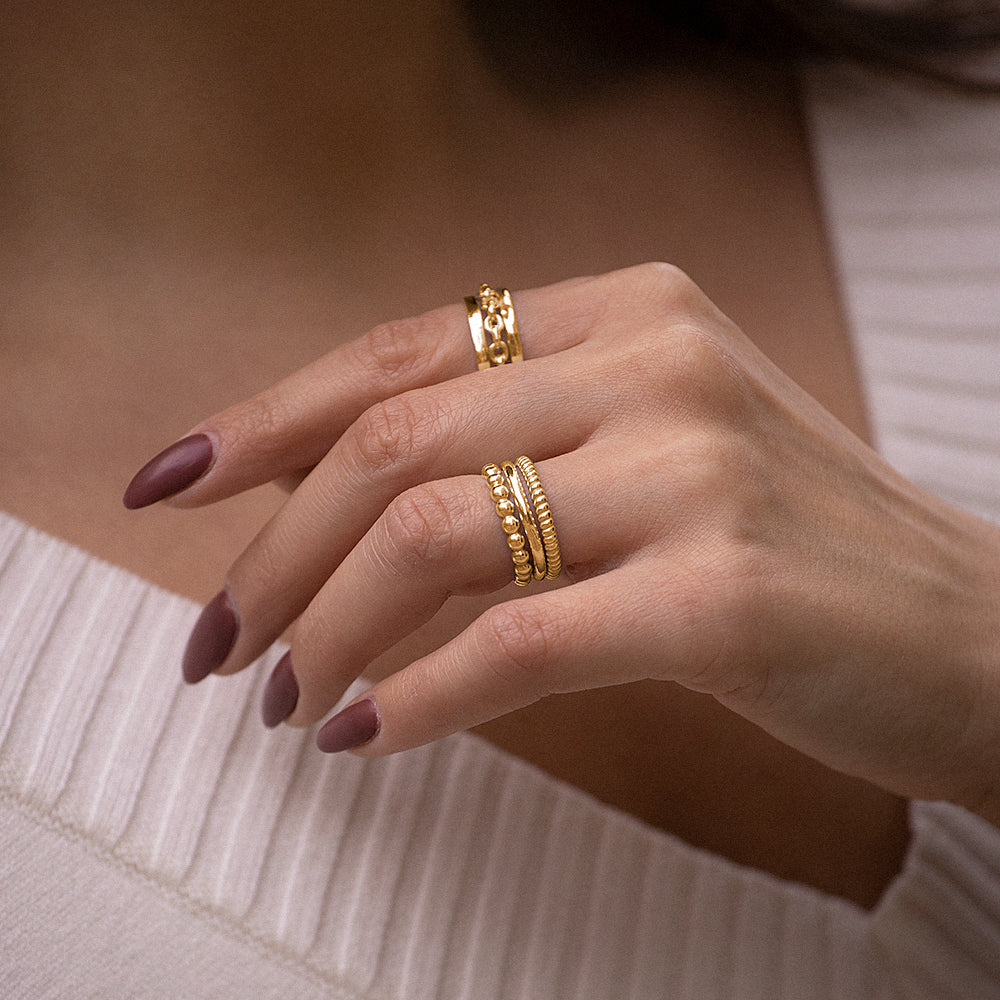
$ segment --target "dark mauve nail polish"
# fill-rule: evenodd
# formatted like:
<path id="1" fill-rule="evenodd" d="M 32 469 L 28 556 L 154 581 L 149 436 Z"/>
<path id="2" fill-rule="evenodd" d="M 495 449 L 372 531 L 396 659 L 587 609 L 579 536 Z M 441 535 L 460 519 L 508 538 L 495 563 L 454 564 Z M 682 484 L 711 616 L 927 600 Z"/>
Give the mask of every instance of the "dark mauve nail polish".
<path id="1" fill-rule="evenodd" d="M 286 719 L 295 709 L 299 694 L 299 690 L 292 666 L 290 652 L 286 652 L 279 660 L 265 686 L 262 698 L 261 712 L 264 725 L 269 728 L 273 728 Z"/>
<path id="2" fill-rule="evenodd" d="M 220 666 L 229 654 L 236 639 L 239 627 L 237 612 L 228 590 L 223 590 L 204 608 L 193 629 L 183 657 L 182 670 L 185 681 L 190 684 L 198 683 Z"/>
<path id="3" fill-rule="evenodd" d="M 128 485 L 123 498 L 124 506 L 129 509 L 136 509 L 148 506 L 166 498 L 188 487 L 208 470 L 214 456 L 214 445 L 206 434 L 195 434 L 176 442 L 158 454 L 139 470 Z"/>
<path id="4" fill-rule="evenodd" d="M 380 721 L 377 707 L 373 699 L 369 698 L 346 708 L 328 721 L 317 734 L 317 745 L 320 750 L 327 753 L 336 753 L 359 746 L 373 739 L 379 731 Z"/>

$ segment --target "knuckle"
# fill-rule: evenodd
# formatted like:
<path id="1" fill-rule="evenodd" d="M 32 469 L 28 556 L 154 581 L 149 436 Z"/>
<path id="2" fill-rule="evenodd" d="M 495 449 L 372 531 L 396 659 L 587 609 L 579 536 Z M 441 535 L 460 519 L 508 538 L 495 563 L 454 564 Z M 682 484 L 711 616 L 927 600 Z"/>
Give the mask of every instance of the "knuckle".
<path id="1" fill-rule="evenodd" d="M 426 359 L 433 354 L 431 347 L 435 342 L 437 331 L 433 319 L 426 315 L 406 319 L 383 322 L 370 330 L 357 341 L 360 362 L 380 384 L 398 381 L 401 375 L 408 373 L 426 363 Z"/>
<path id="2" fill-rule="evenodd" d="M 414 323 L 407 320 L 392 320 L 377 325 L 363 336 L 359 344 L 373 374 L 390 378 L 394 377 L 411 365 L 419 351 Z"/>
<path id="3" fill-rule="evenodd" d="M 642 279 L 657 287 L 669 286 L 685 282 L 690 280 L 685 272 L 676 265 L 662 261 L 648 261 L 636 266 L 635 270 Z"/>
<path id="4" fill-rule="evenodd" d="M 730 389 L 739 377 L 741 368 L 725 345 L 715 334 L 698 323 L 684 322 L 674 326 L 671 335 L 675 342 L 678 360 L 698 383 L 706 387 Z"/>
<path id="5" fill-rule="evenodd" d="M 741 448 L 742 440 L 708 426 L 686 427 L 672 443 L 669 468 L 673 486 L 683 495 L 679 499 L 690 504 L 688 512 L 711 516 L 715 527 L 719 527 L 719 519 L 733 518 L 738 511 L 749 514 L 749 506 L 760 487 L 749 478 L 755 464 L 750 448 Z"/>
<path id="6" fill-rule="evenodd" d="M 444 418 L 439 408 L 425 400 L 419 402 L 410 394 L 393 397 L 377 403 L 370 407 L 355 424 L 352 435 L 355 448 L 363 465 L 372 471 L 381 472 L 419 465 L 421 456 L 427 454 L 437 439 L 439 430 Z"/>
<path id="7" fill-rule="evenodd" d="M 640 265 L 636 268 L 638 283 L 660 308 L 677 309 L 702 299 L 702 293 L 693 280 L 680 268 L 672 264 L 656 261 Z"/>
<path id="8" fill-rule="evenodd" d="M 544 685 L 545 668 L 551 657 L 555 637 L 551 624 L 518 602 L 510 602 L 492 608 L 484 617 L 486 652 L 486 659 L 504 681 L 527 685 L 533 690 Z"/>
<path id="9" fill-rule="evenodd" d="M 409 571 L 417 566 L 440 565 L 453 559 L 459 544 L 462 517 L 452 500 L 435 484 L 424 484 L 407 491 L 392 501 L 383 516 L 384 539 L 395 563 Z"/>
<path id="10" fill-rule="evenodd" d="M 678 405 L 688 410 L 723 409 L 728 412 L 733 403 L 741 407 L 749 397 L 748 373 L 733 339 L 735 329 L 684 272 L 671 264 L 653 263 L 635 267 L 633 298 L 640 303 L 642 320 L 625 347 L 619 349 L 623 360 L 655 397 L 660 398 L 673 409 Z M 658 364 L 649 364 L 650 357 L 658 359 Z"/>
<path id="11" fill-rule="evenodd" d="M 273 391 L 264 391 L 240 404 L 237 425 L 240 434 L 253 442 L 255 448 L 259 449 L 272 447 L 279 451 L 284 445 L 292 422 L 288 407 L 281 395 Z"/>
<path id="12" fill-rule="evenodd" d="M 720 422 L 746 430 L 750 426 L 753 415 L 754 391 L 747 372 L 721 340 L 696 322 L 673 322 L 659 342 L 658 349 L 662 362 L 656 377 L 651 383 L 651 390 L 671 409 L 714 419 L 714 423 Z"/>

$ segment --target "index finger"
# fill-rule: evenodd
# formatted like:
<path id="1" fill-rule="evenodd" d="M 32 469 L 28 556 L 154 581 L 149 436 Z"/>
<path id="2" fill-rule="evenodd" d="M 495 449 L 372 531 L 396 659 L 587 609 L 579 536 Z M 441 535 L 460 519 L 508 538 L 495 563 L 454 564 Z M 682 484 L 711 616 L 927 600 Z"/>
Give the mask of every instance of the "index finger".
<path id="1" fill-rule="evenodd" d="M 150 461 L 135 475 L 124 496 L 127 508 L 144 507 L 170 496 L 176 506 L 193 507 L 211 503 L 317 464 L 349 426 L 372 405 L 412 389 L 423 388 L 475 371 L 477 360 L 464 307 L 456 304 L 406 319 L 385 322 L 252 397 L 205 420 Z M 552 354 L 580 343 L 594 310 L 586 295 L 564 295 L 566 286 L 586 284 L 578 279 L 545 289 L 516 293 L 515 306 L 527 357 Z"/>

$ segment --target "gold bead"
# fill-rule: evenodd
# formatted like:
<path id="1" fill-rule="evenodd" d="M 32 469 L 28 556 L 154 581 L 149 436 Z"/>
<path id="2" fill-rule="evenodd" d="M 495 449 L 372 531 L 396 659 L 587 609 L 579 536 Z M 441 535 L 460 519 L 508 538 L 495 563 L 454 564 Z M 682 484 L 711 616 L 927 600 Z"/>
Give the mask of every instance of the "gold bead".
<path id="1" fill-rule="evenodd" d="M 511 552 L 515 575 L 515 584 L 526 587 L 532 578 L 541 579 L 545 572 L 538 564 L 533 562 L 533 555 L 529 553 L 523 518 L 527 518 L 533 531 L 537 534 L 537 527 L 533 519 L 534 513 L 530 505 L 522 499 L 523 490 L 519 480 L 509 477 L 516 474 L 513 463 L 506 462 L 502 464 L 490 463 L 483 466 L 482 475 L 487 482 Z M 517 487 L 512 497 L 511 488 L 516 483 Z"/>

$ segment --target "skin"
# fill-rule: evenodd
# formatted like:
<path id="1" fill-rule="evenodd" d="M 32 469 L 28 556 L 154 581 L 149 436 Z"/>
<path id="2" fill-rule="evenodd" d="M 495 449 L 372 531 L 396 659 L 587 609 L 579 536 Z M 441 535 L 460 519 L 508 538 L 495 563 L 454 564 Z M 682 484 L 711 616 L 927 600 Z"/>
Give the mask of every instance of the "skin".
<path id="1" fill-rule="evenodd" d="M 644 76 L 583 101 L 541 110 L 511 97 L 447 5 L 284 5 L 267 19 L 225 1 L 208 6 L 9 4 L 3 24 L 3 274 L 0 507 L 170 589 L 206 603 L 230 578 L 245 630 L 227 672 L 289 617 L 270 590 L 241 582 L 266 543 L 251 540 L 286 501 L 274 486 L 238 492 L 273 474 L 257 462 L 268 434 L 282 473 L 320 462 L 370 406 L 397 398 L 407 377 L 424 365 L 423 405 L 457 406 L 487 392 L 490 423 L 474 447 L 447 423 L 449 468 L 382 470 L 384 496 L 451 481 L 461 492 L 443 497 L 471 518 L 457 536 L 448 589 L 493 591 L 449 599 L 433 618 L 370 663 L 371 676 L 388 676 L 448 644 L 485 611 L 507 601 L 510 562 L 477 470 L 484 462 L 527 452 L 538 462 L 576 583 L 526 600 L 576 601 L 572 621 L 594 633 L 608 582 L 628 615 L 650 614 L 652 594 L 688 592 L 689 628 L 646 620 L 649 648 L 633 649 L 635 682 L 545 698 L 477 728 L 482 735 L 623 810 L 729 858 L 872 906 L 900 866 L 908 837 L 900 782 L 883 787 L 826 766 L 737 715 L 710 694 L 698 640 L 720 622 L 744 638 L 726 682 L 739 680 L 760 632 L 735 627 L 759 614 L 780 622 L 787 658 L 821 674 L 839 621 L 828 620 L 826 638 L 778 613 L 790 588 L 818 584 L 802 561 L 818 524 L 856 512 L 877 552 L 899 554 L 912 542 L 865 518 L 867 488 L 897 496 L 906 516 L 931 509 L 978 553 L 974 565 L 958 555 L 969 589 L 996 541 L 990 532 L 905 491 L 861 444 L 867 423 L 814 193 L 793 78 L 779 69 L 712 63 Z M 773 429 L 782 452 L 833 485 L 824 449 L 832 447 L 856 501 L 842 508 L 811 490 L 814 520 L 789 526 L 803 548 L 768 586 L 697 591 L 704 569 L 759 579 L 722 527 L 744 521 L 772 542 L 780 528 L 752 503 L 766 476 L 742 476 L 735 485 L 743 510 L 713 508 L 734 469 L 696 456 L 743 454 L 749 427 L 733 427 L 710 364 L 671 402 L 666 380 L 678 391 L 677 304 L 704 338 L 691 359 L 731 356 L 757 422 L 753 459 L 786 487 L 790 470 L 767 459 L 760 435 Z M 295 406 L 329 389 L 323 361 L 292 380 L 304 397 L 264 388 L 394 317 L 414 316 L 470 293 L 485 278 L 513 288 L 529 361 L 516 371 L 476 374 L 460 305 L 416 326 L 427 335 L 390 377 L 372 362 L 360 383 L 343 373 L 385 329 L 325 363 L 339 394 L 330 425 L 298 437 Z M 214 470 L 175 503 L 136 513 L 120 509 L 121 490 L 145 459 L 198 424 L 209 426 L 220 447 Z M 312 716 L 371 652 L 353 634 L 349 664 L 321 652 L 348 618 L 344 608 L 295 632 L 295 669 L 304 690 L 296 724 Z M 832 709 L 803 711 L 798 726 L 760 691 L 761 720 L 789 741 L 858 775 L 872 760 L 835 745 Z M 572 465 L 586 444 L 605 463 L 619 444 L 637 447 L 627 419 L 655 428 L 660 444 L 648 478 Z M 863 571 L 863 547 L 823 536 L 848 596 L 838 624 L 886 594 Z M 679 263 L 757 348 L 673 272 L 643 268 L 560 290 L 526 291 L 574 274 L 605 274 L 647 258 Z M 572 661 L 591 684 L 609 681 L 599 636 L 584 655 L 547 658 L 542 688 L 571 688 L 558 663 Z M 444 716 L 427 710 L 406 723 L 381 692 L 382 750 L 409 725 L 441 728 Z M 324 540 L 346 547 L 378 521 L 370 505 L 346 525 L 312 524 Z M 978 624 L 959 614 L 939 634 L 977 640 L 995 612 L 977 596 Z M 481 153 L 484 123 L 517 150 L 516 164 Z M 520 408 L 493 386 L 541 378 Z M 603 365 L 638 381 L 619 401 Z M 419 615 L 429 609 L 427 578 L 411 567 Z M 285 523 L 301 531 L 305 501 L 293 497 Z M 908 641 L 894 632 L 878 650 L 890 661 Z M 480 717 L 503 708 L 498 692 L 484 692 Z M 541 693 L 519 671 L 518 702 Z M 913 604 L 913 646 L 928 627 Z M 591 405 L 600 427 L 578 423 Z M 917 548 L 941 561 L 936 540 Z M 835 426 L 796 385 L 837 418 Z M 648 524 L 621 511 L 653 512 Z"/>
<path id="2" fill-rule="evenodd" d="M 901 477 L 765 358 L 680 271 L 658 263 L 523 294 L 525 325 L 541 357 L 529 364 L 465 375 L 455 308 L 380 327 L 247 403 L 199 426 L 218 443 L 217 464 L 183 499 L 197 505 L 310 465 L 312 471 L 232 567 L 226 582 L 244 623 L 224 672 L 243 668 L 296 620 L 291 656 L 300 693 L 289 723 L 308 726 L 325 716 L 372 660 L 423 624 L 451 597 L 498 592 L 512 575 L 492 500 L 479 477 L 461 474 L 494 451 L 498 424 L 535 457 L 557 519 L 571 586 L 499 602 L 443 646 L 384 678 L 360 698 L 376 704 L 381 728 L 355 752 L 368 756 L 399 752 L 498 717 L 550 695 L 641 680 L 670 681 L 706 695 L 816 760 L 902 795 L 950 799 L 992 816 L 1000 725 L 991 709 L 1000 693 L 993 629 L 999 615 L 998 531 L 924 493 Z"/>

